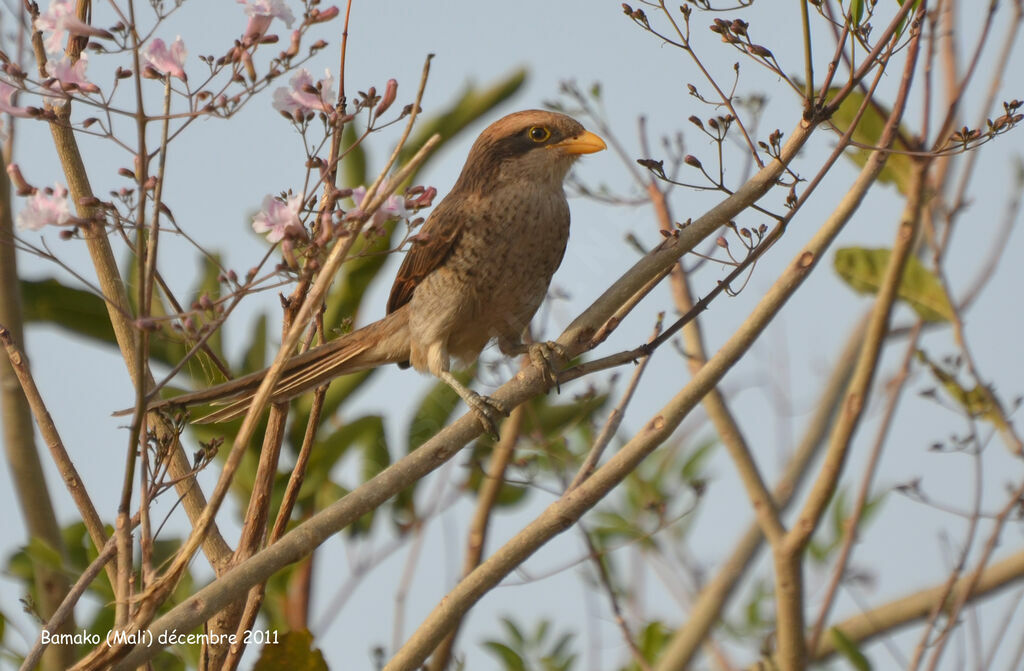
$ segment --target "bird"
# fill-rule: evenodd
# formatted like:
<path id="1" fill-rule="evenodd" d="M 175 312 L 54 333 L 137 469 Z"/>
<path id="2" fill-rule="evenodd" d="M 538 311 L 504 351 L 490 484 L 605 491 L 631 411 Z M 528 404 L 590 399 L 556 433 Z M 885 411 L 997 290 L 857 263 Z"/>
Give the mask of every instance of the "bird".
<path id="1" fill-rule="evenodd" d="M 547 293 L 553 275 L 563 259 L 569 237 L 570 213 L 562 183 L 578 157 L 606 149 L 605 141 L 568 115 L 544 110 L 526 110 L 507 115 L 488 126 L 474 142 L 454 187 L 429 215 L 406 254 L 391 289 L 385 317 L 289 359 L 270 399 L 279 404 L 346 374 L 393 363 L 433 375 L 448 384 L 476 414 L 485 430 L 496 435 L 495 413 L 508 414 L 499 403 L 464 386 L 452 373 L 452 361 L 470 366 L 493 339 L 506 357 L 526 354 L 551 377 L 552 353 L 563 354 L 555 343 L 524 344 L 523 335 Z M 203 390 L 158 401 L 150 409 L 211 403 L 222 407 L 196 420 L 204 423 L 226 421 L 245 413 L 266 373 L 265 369 Z"/>

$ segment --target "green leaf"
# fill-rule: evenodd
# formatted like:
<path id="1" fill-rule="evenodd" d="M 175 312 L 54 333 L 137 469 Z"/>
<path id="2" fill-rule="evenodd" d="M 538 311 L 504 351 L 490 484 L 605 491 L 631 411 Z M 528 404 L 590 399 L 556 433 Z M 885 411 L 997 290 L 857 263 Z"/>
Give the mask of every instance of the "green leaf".
<path id="1" fill-rule="evenodd" d="M 550 621 L 545 618 L 538 622 L 533 635 L 533 641 L 537 643 L 544 641 L 550 629 Z"/>
<path id="2" fill-rule="evenodd" d="M 25 549 L 25 553 L 35 566 L 43 566 L 57 571 L 61 571 L 65 570 L 63 559 L 60 552 L 54 548 L 47 542 L 33 535 Z"/>
<path id="3" fill-rule="evenodd" d="M 529 487 L 514 485 L 504 481 L 500 487 L 494 503 L 495 508 L 506 508 L 521 503 L 529 493 Z M 463 486 L 478 495 L 486 477 L 485 471 L 487 467 L 478 457 L 478 452 L 474 448 L 473 459 L 473 465 Z M 494 446 L 489 446 L 492 450 Z"/>
<path id="4" fill-rule="evenodd" d="M 219 281 L 221 270 L 220 256 L 216 254 L 200 255 L 200 270 L 198 274 L 198 281 L 192 292 L 194 301 L 205 294 L 212 300 L 217 300 L 221 295 L 221 285 Z M 206 342 L 212 351 L 222 358 L 222 328 L 217 328 Z M 202 318 L 204 322 L 212 321 L 215 317 L 204 313 Z M 189 305 L 183 305 L 183 309 L 187 309 Z"/>
<path id="5" fill-rule="evenodd" d="M 349 494 L 351 490 L 335 483 L 331 481 L 326 481 L 317 490 L 312 498 L 313 504 L 309 507 L 313 510 L 322 510 L 328 506 L 343 498 Z M 369 527 L 369 521 L 364 526 Z M 373 515 L 370 512 L 366 515 Z M 368 518 L 371 522 L 373 518 Z"/>
<path id="6" fill-rule="evenodd" d="M 570 632 L 567 632 L 557 639 L 550 650 L 550 656 L 557 659 L 562 658 L 571 653 L 568 649 L 574 638 L 574 634 Z"/>
<path id="7" fill-rule="evenodd" d="M 88 291 L 68 287 L 60 284 L 55 278 L 37 281 L 22 280 L 20 284 L 25 321 L 49 323 L 81 336 L 110 345 L 116 344 L 115 337 L 104 301 Z"/>
<path id="8" fill-rule="evenodd" d="M 509 647 L 497 641 L 484 641 L 484 647 L 498 657 L 506 671 L 526 671 L 525 661 L 513 650 Z"/>
<path id="9" fill-rule="evenodd" d="M 891 111 L 873 100 L 867 107 L 851 137 L 851 141 L 867 147 L 874 147 L 879 145 L 884 127 Z M 879 183 L 895 185 L 900 192 L 906 196 L 913 168 L 913 162 L 907 154 L 893 153 L 888 156 L 885 166 L 878 176 Z M 845 133 L 856 117 L 857 112 L 865 100 L 864 94 L 855 90 L 846 97 L 830 119 L 840 133 Z M 865 164 L 872 153 L 871 149 L 852 147 L 844 154 L 861 167 Z M 909 138 L 914 136 L 908 129 L 901 125 L 891 147 L 895 151 L 906 151 L 908 148 L 900 138 Z M 834 88 L 829 91 L 834 95 L 840 89 Z"/>
<path id="10" fill-rule="evenodd" d="M 517 647 L 522 647 L 526 642 L 526 638 L 511 618 L 506 617 L 502 617 L 501 622 L 509 637 Z"/>
<path id="11" fill-rule="evenodd" d="M 438 379 L 417 404 L 408 428 L 406 446 L 407 453 L 410 453 L 447 425 L 460 401 L 459 397 L 451 387 Z M 418 482 L 404 489 L 396 496 L 393 509 L 396 524 L 403 529 L 416 518 L 415 503 L 415 493 Z M 476 367 L 470 369 L 453 373 L 458 380 L 464 384 L 470 383 Z"/>
<path id="12" fill-rule="evenodd" d="M 637 519 L 631 519 L 616 511 L 609 510 L 596 513 L 596 518 L 599 522 L 593 531 L 604 547 L 620 542 L 627 542 L 648 550 L 656 550 L 657 544 L 649 529 L 645 529 Z M 642 513 L 637 513 L 638 520 Z"/>
<path id="13" fill-rule="evenodd" d="M 362 144 L 353 146 L 357 138 L 355 124 L 349 123 L 343 128 L 341 146 L 347 148 L 340 164 L 340 173 L 343 183 L 353 187 L 365 184 L 367 180 L 367 156 Z"/>
<path id="14" fill-rule="evenodd" d="M 848 498 L 848 490 L 844 487 L 839 487 L 834 496 L 831 510 L 833 541 L 837 545 L 844 534 L 847 521 L 850 517 L 849 503 Z"/>
<path id="15" fill-rule="evenodd" d="M 961 406 L 969 417 L 990 422 L 999 433 L 1007 447 L 1013 454 L 1020 454 L 1021 450 L 1016 434 L 1010 425 L 1003 407 L 991 389 L 983 385 L 975 385 L 971 390 L 963 386 L 952 373 L 930 360 L 923 350 L 917 350 L 917 359 L 926 365 L 951 399 Z"/>
<path id="16" fill-rule="evenodd" d="M 310 632 L 304 630 L 286 632 L 280 635 L 277 643 L 269 642 L 264 645 L 259 658 L 254 666 L 252 671 L 328 671 L 329 668 L 321 652 L 313 646 L 313 637 Z"/>
<path id="17" fill-rule="evenodd" d="M 707 463 L 712 455 L 714 449 L 719 443 L 715 440 L 706 440 L 695 449 L 690 452 L 683 465 L 682 472 L 683 481 L 690 482 L 707 479 L 706 468 Z"/>
<path id="18" fill-rule="evenodd" d="M 830 636 L 837 651 L 845 657 L 857 671 L 871 671 L 872 667 L 868 660 L 859 649 L 857 645 L 836 627 L 832 627 L 829 631 Z"/>
<path id="19" fill-rule="evenodd" d="M 863 0 L 851 0 L 850 7 L 850 14 L 852 25 L 859 25 L 863 16 Z"/>
<path id="20" fill-rule="evenodd" d="M 757 579 L 753 587 L 753 592 L 744 609 L 745 615 L 745 625 L 751 631 L 757 631 L 772 623 L 771 614 L 773 610 L 774 589 L 772 585 L 763 579 Z"/>
<path id="21" fill-rule="evenodd" d="M 332 417 L 348 398 L 360 388 L 379 369 L 372 369 L 346 375 L 336 379 L 331 383 L 325 396 L 321 412 L 322 421 Z M 310 393 L 302 396 L 292 404 L 295 411 L 293 415 L 298 420 L 292 424 L 292 443 L 296 445 L 301 444 L 302 436 L 305 430 L 306 420 L 311 412 L 314 395 Z"/>
<path id="22" fill-rule="evenodd" d="M 159 321 L 160 330 L 151 334 L 149 340 L 149 355 L 151 360 L 174 366 L 184 357 L 188 349 L 180 334 L 172 329 L 168 320 Z M 138 288 L 141 276 L 138 256 L 130 254 L 121 275 L 128 278 L 128 299 L 133 314 L 139 314 Z M 190 362 L 187 373 L 205 382 L 219 382 L 225 380 L 221 374 L 215 372 L 212 377 L 208 374 L 217 369 L 211 365 L 207 365 L 207 355 L 201 351 Z M 162 318 L 172 313 L 164 302 L 163 295 L 159 287 L 155 287 L 149 313 L 151 317 Z M 201 326 L 208 319 L 205 314 L 194 315 L 197 326 Z M 220 336 L 218 330 L 209 340 L 219 343 Z M 200 264 L 208 264 L 209 260 L 204 257 L 200 259 Z M 218 344 L 210 343 L 211 349 L 216 352 Z M 201 270 L 200 277 L 205 274 Z"/>
<path id="23" fill-rule="evenodd" d="M 328 480 L 333 468 L 352 446 L 361 447 L 365 458 L 378 462 L 382 460 L 389 462 L 389 458 L 383 459 L 380 454 L 374 454 L 377 444 L 383 442 L 383 421 L 380 415 L 367 415 L 356 419 L 328 432 L 325 438 L 315 442 L 311 452 L 306 475 L 303 484 L 302 493 L 311 492 L 319 488 L 320 484 Z M 364 473 L 373 469 L 369 464 L 364 464 Z"/>
<path id="24" fill-rule="evenodd" d="M 351 422 L 329 433 L 326 438 L 315 443 L 311 453 L 310 460 L 300 494 L 300 501 L 307 504 L 314 499 L 321 508 L 321 495 L 325 488 L 337 487 L 330 478 L 332 469 L 341 457 L 354 447 L 358 449 L 361 456 L 361 478 L 365 483 L 390 464 L 390 455 L 386 444 L 382 417 L 378 415 L 368 415 Z M 371 527 L 376 511 L 370 511 L 349 527 L 349 532 L 356 535 L 366 533 Z M 328 502 L 336 500 L 328 497 Z"/>
<path id="25" fill-rule="evenodd" d="M 573 427 L 583 423 L 604 406 L 607 401 L 607 395 L 597 394 L 567 403 L 552 403 L 548 397 L 539 397 L 533 407 L 531 412 L 527 414 L 524 424 L 524 432 L 537 431 L 549 438 L 562 436 L 565 432 Z"/>
<path id="26" fill-rule="evenodd" d="M 649 662 L 659 658 L 663 650 L 671 639 L 672 631 L 660 621 L 653 621 L 646 625 L 640 634 L 638 643 L 642 653 Z"/>
<path id="27" fill-rule="evenodd" d="M 325 302 L 324 323 L 335 329 L 335 333 L 328 334 L 329 338 L 336 337 L 337 326 L 343 324 L 346 319 L 355 319 L 362 304 L 364 294 L 370 283 L 374 279 L 389 256 L 386 252 L 391 248 L 394 225 L 388 225 L 388 235 L 376 235 L 371 239 L 361 236 L 352 247 L 349 258 L 342 266 L 336 278 L 332 289 Z"/>
<path id="28" fill-rule="evenodd" d="M 898 297 L 908 304 L 926 322 L 950 321 L 954 315 L 954 311 L 942 285 L 932 272 L 926 269 L 915 256 L 908 259 L 898 291 Z M 891 253 L 889 249 L 873 249 L 857 247 L 838 249 L 835 254 L 834 265 L 837 274 L 856 292 L 876 294 L 883 281 Z"/>
<path id="29" fill-rule="evenodd" d="M 409 426 L 407 442 L 407 451 L 412 452 L 447 425 L 461 400 L 457 393 L 445 382 L 438 380 L 422 398 L 415 411 Z M 464 385 L 469 384 L 472 378 L 475 368 L 453 374 Z"/>
<path id="30" fill-rule="evenodd" d="M 379 416 L 373 416 L 374 421 L 361 437 L 360 443 L 362 448 L 363 465 L 362 472 L 362 478 L 363 482 L 370 480 L 390 465 L 391 462 L 384 431 L 383 418 Z"/>
<path id="31" fill-rule="evenodd" d="M 899 23 L 895 33 L 897 38 L 901 37 L 908 22 L 908 18 L 904 17 Z M 914 0 L 914 8 L 908 13 L 907 17 L 912 17 L 917 11 L 922 0 Z M 906 0 L 897 0 L 898 4 L 902 8 Z"/>
<path id="32" fill-rule="evenodd" d="M 252 338 L 243 355 L 242 362 L 242 370 L 246 373 L 262 369 L 266 366 L 266 352 L 268 337 L 268 318 L 265 313 L 261 313 L 257 318 L 250 330 L 252 334 Z"/>

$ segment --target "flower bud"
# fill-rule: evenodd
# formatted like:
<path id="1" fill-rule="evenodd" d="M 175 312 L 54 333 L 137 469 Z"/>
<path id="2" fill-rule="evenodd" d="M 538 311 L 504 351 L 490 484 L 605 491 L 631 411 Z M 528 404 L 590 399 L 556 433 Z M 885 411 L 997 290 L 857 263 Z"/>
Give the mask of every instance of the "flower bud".
<path id="1" fill-rule="evenodd" d="M 394 78 L 388 80 L 384 93 L 375 111 L 375 116 L 379 117 L 381 115 L 392 105 L 396 98 L 398 83 Z"/>
<path id="2" fill-rule="evenodd" d="M 340 11 L 337 6 L 333 6 L 324 10 L 314 9 L 310 11 L 308 21 L 310 23 L 321 23 L 329 21 L 335 18 L 339 15 Z"/>
<path id="3" fill-rule="evenodd" d="M 7 172 L 13 186 L 15 187 L 17 195 L 22 196 L 27 196 L 35 193 L 36 189 L 27 182 L 20 171 L 20 167 L 15 163 L 7 165 Z"/>

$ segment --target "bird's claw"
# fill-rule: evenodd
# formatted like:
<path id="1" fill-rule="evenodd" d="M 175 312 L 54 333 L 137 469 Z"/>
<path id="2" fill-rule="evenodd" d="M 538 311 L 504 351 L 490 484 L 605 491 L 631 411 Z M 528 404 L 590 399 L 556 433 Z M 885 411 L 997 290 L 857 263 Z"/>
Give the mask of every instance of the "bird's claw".
<path id="1" fill-rule="evenodd" d="M 567 359 L 567 353 L 564 346 L 554 341 L 543 342 L 531 344 L 528 349 L 529 356 L 533 365 L 540 369 L 547 382 L 556 388 L 556 392 L 560 393 L 559 379 L 554 365 Z"/>
<path id="2" fill-rule="evenodd" d="M 497 441 L 500 436 L 497 427 L 497 417 L 507 417 L 509 413 L 500 402 L 490 397 L 481 395 L 472 391 L 470 395 L 466 400 L 469 406 L 474 412 L 483 427 L 484 431 Z"/>

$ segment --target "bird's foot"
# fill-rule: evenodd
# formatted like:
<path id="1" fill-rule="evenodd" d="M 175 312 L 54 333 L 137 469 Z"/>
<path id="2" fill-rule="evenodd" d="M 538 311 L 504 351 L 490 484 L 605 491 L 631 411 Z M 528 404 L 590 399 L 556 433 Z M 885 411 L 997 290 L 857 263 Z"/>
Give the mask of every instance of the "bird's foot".
<path id="1" fill-rule="evenodd" d="M 462 384 L 448 371 L 441 371 L 437 376 L 452 388 L 475 414 L 486 432 L 497 440 L 499 436 L 497 425 L 500 417 L 507 417 L 509 413 L 500 402 L 490 397 L 481 395 Z"/>
<path id="2" fill-rule="evenodd" d="M 556 392 L 560 393 L 559 378 L 555 369 L 557 364 L 563 362 L 568 358 L 565 346 L 553 341 L 530 344 L 527 351 L 533 365 L 540 369 L 547 382 L 556 388 Z"/>
<path id="3" fill-rule="evenodd" d="M 483 427 L 484 431 L 496 440 L 500 438 L 497 426 L 500 417 L 507 417 L 509 413 L 499 401 L 487 396 L 481 395 L 471 390 L 465 399 L 467 404 L 474 412 Z"/>

